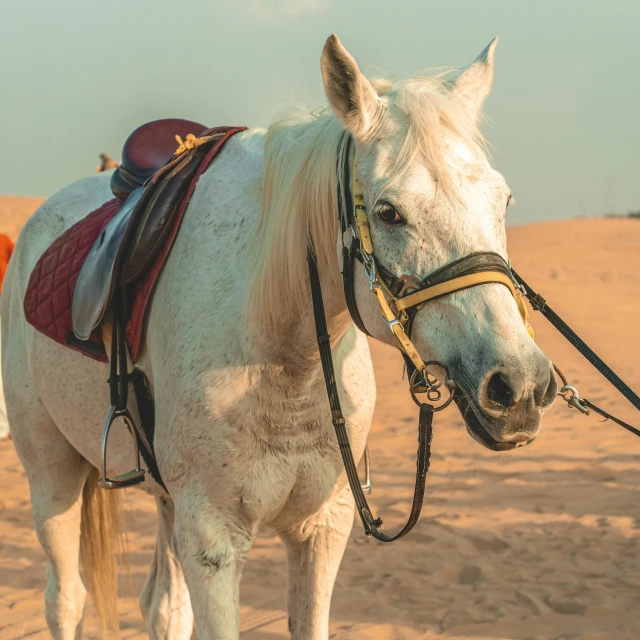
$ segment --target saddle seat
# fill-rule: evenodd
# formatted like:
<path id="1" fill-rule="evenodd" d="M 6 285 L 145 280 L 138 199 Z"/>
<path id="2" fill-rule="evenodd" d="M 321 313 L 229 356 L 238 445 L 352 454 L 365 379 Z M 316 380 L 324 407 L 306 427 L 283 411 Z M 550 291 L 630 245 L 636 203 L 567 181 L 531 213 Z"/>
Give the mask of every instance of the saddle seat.
<path id="1" fill-rule="evenodd" d="M 116 294 L 125 315 L 129 313 L 131 286 L 141 280 L 167 248 L 165 247 L 174 235 L 199 176 L 227 139 L 245 127 L 220 127 L 213 129 L 186 120 L 168 119 L 148 123 L 135 130 L 125 143 L 122 156 L 124 162 L 112 175 L 111 187 L 114 194 L 125 202 L 96 239 L 80 269 L 71 304 L 71 317 L 74 335 L 80 341 L 87 341 L 100 325 Z M 188 133 L 199 135 L 198 144 L 175 156 L 177 146 L 176 135 L 184 139 Z"/>
<path id="2" fill-rule="evenodd" d="M 135 189 L 141 186 L 161 168 L 171 160 L 178 145 L 176 135 L 184 139 L 189 133 L 198 137 L 208 128 L 203 125 L 189 120 L 172 118 L 152 121 L 144 124 L 133 131 L 125 142 L 122 153 L 122 163 L 114 173 L 111 182 L 111 189 L 115 196 L 124 199 Z"/>

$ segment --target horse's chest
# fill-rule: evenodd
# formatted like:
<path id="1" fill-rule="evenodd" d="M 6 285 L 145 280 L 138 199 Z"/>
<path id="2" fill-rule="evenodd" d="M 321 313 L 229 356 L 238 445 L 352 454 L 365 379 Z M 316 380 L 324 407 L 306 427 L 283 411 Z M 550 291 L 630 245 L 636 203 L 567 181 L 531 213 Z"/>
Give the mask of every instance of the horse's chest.
<path id="1" fill-rule="evenodd" d="M 298 518 L 315 512 L 330 494 L 342 469 L 342 463 L 330 421 L 310 422 L 301 421 L 294 427 L 275 427 L 267 434 L 253 424 L 250 434 L 245 435 L 245 445 L 242 449 L 242 466 L 245 471 L 242 484 L 243 500 L 255 519 L 269 521 L 285 510 L 288 516 Z"/>
<path id="2" fill-rule="evenodd" d="M 329 405 L 320 380 L 301 389 L 285 373 L 247 367 L 239 374 L 228 369 L 214 371 L 205 381 L 205 392 L 200 395 L 199 408 L 207 421 L 206 438 L 196 421 L 191 423 L 194 432 L 185 445 L 185 451 L 178 458 L 190 457 L 189 463 L 181 466 L 188 475 L 197 470 L 200 480 L 210 487 L 212 499 L 234 510 L 239 509 L 246 521 L 273 523 L 285 520 L 299 521 L 315 513 L 333 492 L 343 470 L 342 462 L 331 420 Z M 371 411 L 350 411 L 346 412 L 355 458 L 359 458 L 363 449 Z"/>
<path id="3" fill-rule="evenodd" d="M 326 500 L 334 488 L 340 473 L 342 464 L 337 451 L 327 443 L 312 446 L 308 451 L 300 451 L 278 454 L 271 451 L 253 462 L 253 473 L 246 475 L 243 492 L 249 497 L 251 493 L 254 498 L 250 503 L 259 506 L 252 514 L 256 520 L 264 521 L 268 523 L 282 519 L 298 521 L 316 512 Z M 265 483 L 264 478 L 271 478 L 271 482 Z"/>

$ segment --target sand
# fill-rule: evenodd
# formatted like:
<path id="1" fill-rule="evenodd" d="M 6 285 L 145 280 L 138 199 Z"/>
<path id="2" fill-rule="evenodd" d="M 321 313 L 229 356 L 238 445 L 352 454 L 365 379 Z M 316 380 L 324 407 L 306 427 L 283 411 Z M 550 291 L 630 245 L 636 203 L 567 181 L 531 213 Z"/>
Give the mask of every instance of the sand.
<path id="1" fill-rule="evenodd" d="M 0 197 L 0 232 L 9 235 L 15 242 L 22 227 L 28 218 L 32 213 L 44 200 L 45 198 L 4 195 Z"/>
<path id="2" fill-rule="evenodd" d="M 338 640 L 454 638 L 460 640 L 627 640 L 640 638 L 640 478 L 638 472 L 639 440 L 613 424 L 602 423 L 597 416 L 584 417 L 559 401 L 547 414 L 541 435 L 531 446 L 507 454 L 487 452 L 469 438 L 454 407 L 436 421 L 434 451 L 423 516 L 410 536 L 389 546 L 365 538 L 356 521 L 336 584 L 331 613 L 331 637 Z M 600 219 L 540 224 L 510 229 L 510 251 L 514 266 L 546 296 L 552 306 L 636 389 L 640 388 L 639 346 L 636 331 L 640 294 L 640 220 Z M 0 640 L 48 638 L 43 610 L 44 556 L 32 527 L 27 483 L 11 442 L 0 442 Z M 375 484 L 371 502 L 391 529 L 400 524 L 410 509 L 416 442 L 416 409 L 409 398 L 399 356 L 389 348 L 372 345 L 380 394 L 370 441 Z M 247 563 L 242 584 L 242 639 L 273 640 L 287 638 L 284 594 L 286 575 L 284 552 L 276 536 L 266 530 L 261 533 Z M 123 638 L 146 638 L 136 599 L 146 575 L 154 545 L 155 514 L 152 501 L 138 491 L 127 492 L 131 574 L 131 591 L 124 580 L 120 607 Z M 538 342 L 586 397 L 631 421 L 640 422 L 632 407 L 552 330 L 544 318 L 533 315 Z M 95 612 L 89 601 L 84 637 L 100 638 Z M 3 225 L 7 209 L 0 209 Z"/>

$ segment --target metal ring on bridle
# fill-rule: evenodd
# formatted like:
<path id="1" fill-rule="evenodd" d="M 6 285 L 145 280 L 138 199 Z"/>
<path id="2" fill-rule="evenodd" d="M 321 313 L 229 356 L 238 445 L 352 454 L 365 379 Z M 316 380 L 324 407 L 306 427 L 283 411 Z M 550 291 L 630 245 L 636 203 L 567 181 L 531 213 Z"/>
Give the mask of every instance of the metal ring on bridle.
<path id="1" fill-rule="evenodd" d="M 429 382 L 426 368 L 430 365 L 435 365 L 440 367 L 445 371 L 447 384 L 446 387 L 450 395 L 448 399 L 440 406 L 434 407 L 432 411 L 440 411 L 449 406 L 453 400 L 453 393 L 452 389 L 453 383 L 450 378 L 449 370 L 445 365 L 437 361 L 426 361 L 424 374 L 417 369 L 412 373 L 409 384 L 410 393 L 414 402 L 419 406 L 425 404 L 418 399 L 415 387 L 418 383 L 418 376 L 422 377 L 428 387 L 427 396 L 430 402 L 438 402 L 443 395 L 439 389 L 441 384 L 438 380 L 437 384 Z"/>

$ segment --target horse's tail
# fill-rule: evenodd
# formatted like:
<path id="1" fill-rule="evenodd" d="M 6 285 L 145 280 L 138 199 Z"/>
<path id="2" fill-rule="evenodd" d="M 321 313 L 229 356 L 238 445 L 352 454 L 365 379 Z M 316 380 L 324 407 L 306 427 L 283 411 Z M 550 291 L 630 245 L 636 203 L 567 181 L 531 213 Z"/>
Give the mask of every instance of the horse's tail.
<path id="1" fill-rule="evenodd" d="M 122 501 L 120 491 L 100 489 L 98 485 L 99 472 L 93 467 L 83 488 L 80 547 L 80 557 L 85 577 L 86 586 L 91 594 L 107 637 L 120 638 L 117 607 L 117 565 L 116 558 L 119 546 L 123 550 L 120 520 Z"/>

